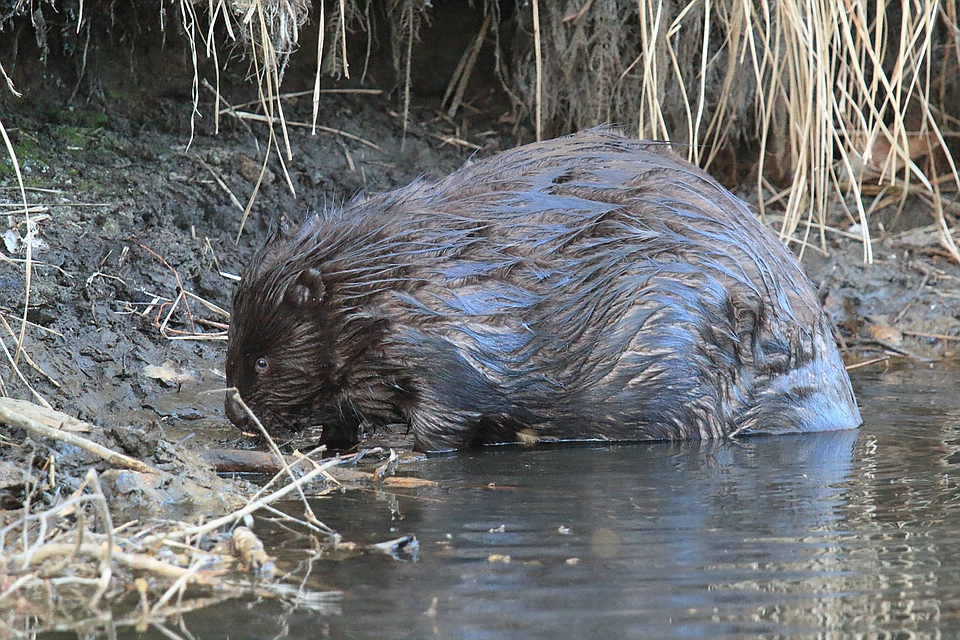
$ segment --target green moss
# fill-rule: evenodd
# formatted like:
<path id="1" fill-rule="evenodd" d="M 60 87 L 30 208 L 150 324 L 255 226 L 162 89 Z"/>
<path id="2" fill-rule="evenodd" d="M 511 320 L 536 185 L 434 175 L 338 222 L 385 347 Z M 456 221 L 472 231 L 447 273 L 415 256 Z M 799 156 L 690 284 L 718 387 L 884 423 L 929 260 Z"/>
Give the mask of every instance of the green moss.
<path id="1" fill-rule="evenodd" d="M 93 123 L 92 121 L 93 126 L 102 127 L 106 127 L 109 121 L 108 116 L 104 113 L 97 113 L 92 116 Z"/>
<path id="2" fill-rule="evenodd" d="M 68 125 L 57 128 L 57 136 L 61 139 L 68 149 L 82 149 L 91 139 L 96 134 L 96 129 L 90 127 L 74 126 Z"/>
<path id="3" fill-rule="evenodd" d="M 33 168 L 42 167 L 49 164 L 49 157 L 34 137 L 16 132 L 11 132 L 11 140 L 16 156 L 21 168 L 29 166 Z M 13 162 L 5 148 L 0 153 L 0 178 L 5 182 L 9 179 L 15 178 L 16 174 L 13 166 Z M 30 172 L 24 171 L 24 182 L 32 186 L 32 182 L 36 182 L 37 178 L 32 177 Z"/>
<path id="4" fill-rule="evenodd" d="M 123 151 L 128 149 L 132 146 L 129 140 L 110 130 L 101 129 L 99 132 L 99 136 L 104 146 L 111 148 L 117 151 Z"/>
<path id="5" fill-rule="evenodd" d="M 106 191 L 102 183 L 94 179 L 83 179 L 79 180 L 74 180 L 71 190 L 75 192 L 90 195 L 100 194 Z"/>
<path id="6" fill-rule="evenodd" d="M 71 125 L 82 128 L 101 128 L 107 126 L 109 119 L 105 113 L 96 111 L 89 111 L 75 108 L 63 111 L 58 121 L 66 125 Z"/>
<path id="7" fill-rule="evenodd" d="M 34 161 L 39 160 L 41 155 L 41 147 L 34 138 L 24 135 L 18 135 L 13 140 L 13 146 L 16 154 L 21 163 L 33 160 Z"/>

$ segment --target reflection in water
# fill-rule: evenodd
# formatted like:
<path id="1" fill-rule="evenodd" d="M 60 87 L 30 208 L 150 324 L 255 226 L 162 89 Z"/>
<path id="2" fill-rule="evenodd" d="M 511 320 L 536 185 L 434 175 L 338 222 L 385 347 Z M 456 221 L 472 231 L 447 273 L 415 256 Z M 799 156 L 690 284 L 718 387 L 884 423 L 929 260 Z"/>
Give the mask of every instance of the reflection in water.
<path id="1" fill-rule="evenodd" d="M 437 487 L 390 495 L 356 492 L 316 502 L 317 513 L 349 539 L 372 543 L 412 532 L 420 541 L 420 561 L 402 562 L 371 555 L 340 562 L 321 560 L 312 566 L 310 586 L 344 591 L 339 615 L 288 610 L 270 603 L 246 611 L 247 621 L 224 627 L 221 617 L 188 619 L 188 628 L 201 637 L 261 637 L 281 632 L 292 637 L 378 638 L 525 638 L 960 637 L 960 468 L 960 373 L 947 371 L 908 370 L 859 375 L 855 381 L 865 421 L 862 430 L 711 443 L 562 447 L 551 449 L 493 448 L 422 461 L 411 473 L 439 482 Z M 280 562 L 292 568 L 304 557 L 292 550 Z"/>
<path id="2" fill-rule="evenodd" d="M 423 526 L 463 523 L 446 550 L 459 570 L 449 584 L 433 592 L 451 615 L 437 618 L 443 637 L 469 637 L 484 630 L 483 637 L 539 634 L 563 638 L 570 629 L 585 637 L 596 637 L 597 629 L 608 629 L 610 637 L 663 635 L 664 630 L 680 624 L 690 633 L 715 637 L 718 619 L 744 619 L 744 608 L 760 610 L 769 599 L 769 588 L 757 579 L 772 572 L 795 580 L 812 571 L 811 562 L 823 564 L 824 544 L 806 536 L 838 520 L 845 480 L 851 471 L 856 431 L 800 437 L 752 439 L 737 443 L 629 446 L 538 452 L 483 452 L 464 461 L 463 474 L 507 476 L 501 481 L 516 488 L 425 509 Z M 510 563 L 483 561 L 493 556 L 510 556 Z M 487 628 L 494 617 L 503 633 Z"/>

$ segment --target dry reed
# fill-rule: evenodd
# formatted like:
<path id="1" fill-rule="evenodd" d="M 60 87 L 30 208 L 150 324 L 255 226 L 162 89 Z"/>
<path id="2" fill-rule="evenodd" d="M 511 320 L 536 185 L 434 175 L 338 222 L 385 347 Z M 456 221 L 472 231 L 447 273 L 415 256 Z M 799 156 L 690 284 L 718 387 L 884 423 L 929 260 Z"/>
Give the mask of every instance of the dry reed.
<path id="1" fill-rule="evenodd" d="M 419 486 L 415 483 L 385 482 L 398 464 L 394 452 L 371 473 L 351 471 L 338 479 L 337 466 L 356 462 L 371 451 L 324 460 L 313 460 L 321 450 L 287 459 L 272 445 L 280 471 L 256 493 L 231 497 L 238 507 L 221 514 L 208 512 L 196 523 L 157 520 L 116 523 L 102 477 L 92 468 L 69 490 L 71 470 L 60 468 L 54 454 L 42 464 L 27 463 L 23 468 L 24 497 L 21 509 L 5 511 L 0 521 L 0 629 L 6 637 L 28 636 L 41 631 L 108 629 L 129 626 L 142 630 L 145 625 L 161 626 L 179 614 L 237 597 L 282 598 L 299 606 L 331 613 L 338 611 L 339 593 L 311 589 L 281 567 L 289 567 L 289 555 L 276 567 L 269 551 L 249 527 L 254 514 L 270 517 L 303 540 L 302 556 L 315 559 L 321 551 L 336 548 L 382 552 L 386 546 L 405 554 L 404 547 L 417 545 L 413 537 L 363 547 L 344 541 L 314 515 L 308 497 L 346 488 Z M 172 475 L 196 477 L 196 469 L 169 473 L 105 448 L 89 439 L 100 428 L 29 402 L 5 400 L 0 405 L 3 422 L 25 429 L 35 441 L 60 442 L 94 453 L 110 466 L 128 469 L 146 479 L 169 481 Z M 302 518 L 277 509 L 274 504 L 298 494 L 304 513 Z M 136 611 L 123 617 L 109 613 L 135 593 L 140 596 Z M 190 485 L 190 496 L 200 495 L 203 487 Z"/>
<path id="2" fill-rule="evenodd" d="M 670 140 L 686 148 L 689 159 L 709 169 L 720 151 L 744 144 L 758 148 L 757 188 L 763 195 L 767 178 L 789 183 L 781 232 L 783 238 L 817 229 L 822 241 L 826 212 L 833 197 L 851 207 L 850 222 L 858 222 L 867 263 L 872 260 L 867 214 L 876 207 L 863 204 L 863 194 L 888 185 L 904 199 L 910 190 L 919 190 L 938 200 L 942 189 L 957 190 L 960 180 L 942 127 L 958 125 L 958 109 L 945 98 L 948 83 L 956 84 L 959 52 L 955 0 L 900 3 L 860 0 L 693 0 L 685 4 L 668 0 L 617 0 L 609 2 L 561 2 L 533 11 L 533 62 L 519 54 L 515 62 L 516 89 L 557 130 L 576 129 L 607 121 L 633 123 L 640 137 Z M 933 211 L 949 253 L 960 259 L 940 206 Z M 537 50 L 541 31 L 545 40 L 542 71 Z M 943 53 L 940 61 L 931 57 L 938 42 Z M 940 84 L 939 103 L 933 101 L 935 84 Z"/>
<path id="3" fill-rule="evenodd" d="M 742 147 L 754 149 L 759 208 L 764 213 L 768 181 L 787 185 L 781 234 L 785 238 L 800 233 L 805 241 L 815 230 L 823 245 L 825 217 L 834 199 L 846 205 L 850 224 L 858 224 L 867 262 L 872 260 L 868 218 L 880 203 L 863 198 L 883 192 L 883 202 L 919 191 L 938 201 L 941 192 L 960 189 L 960 175 L 947 141 L 958 134 L 960 115 L 956 103 L 960 47 L 956 0 L 897 3 L 886 0 L 619 0 L 569 0 L 550 3 L 516 2 L 511 69 L 501 75 L 520 115 L 529 114 L 538 138 L 609 121 L 629 125 L 642 137 L 671 140 L 687 151 L 688 158 L 710 169 L 723 151 L 729 157 Z M 185 32 L 195 65 L 202 51 L 219 64 L 217 32 L 246 47 L 260 91 L 258 118 L 269 127 L 263 168 L 276 153 L 291 192 L 294 188 L 285 168 L 292 156 L 280 89 L 284 71 L 306 21 L 313 18 L 319 31 L 311 129 L 317 131 L 321 73 L 350 78 L 347 39 L 356 29 L 366 33 L 369 58 L 375 22 L 370 3 L 357 0 L 178 0 L 180 28 Z M 403 130 L 410 125 L 412 52 L 432 3 L 421 0 L 387 0 L 383 8 L 401 88 Z M 485 1 L 473 10 L 483 11 L 500 61 L 500 5 Z M 940 228 L 943 245 L 960 262 L 960 256 L 941 206 L 931 211 Z M 243 219 L 249 215 L 260 184 L 250 194 Z M 462 91 L 466 81 L 455 74 L 450 87 Z M 194 107 L 198 107 L 200 78 L 194 75 Z M 472 47 L 475 52 L 488 33 L 485 25 Z M 223 112 L 219 90 L 215 87 L 217 119 Z"/>

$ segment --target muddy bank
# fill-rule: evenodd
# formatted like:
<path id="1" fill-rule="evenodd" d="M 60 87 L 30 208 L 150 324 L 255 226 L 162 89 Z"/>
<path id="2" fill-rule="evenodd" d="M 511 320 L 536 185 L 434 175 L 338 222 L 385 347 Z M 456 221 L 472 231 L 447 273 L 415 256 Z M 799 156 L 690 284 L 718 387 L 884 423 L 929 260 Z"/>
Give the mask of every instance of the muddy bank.
<path id="1" fill-rule="evenodd" d="M 5 392 L 13 397 L 43 398 L 60 411 L 103 428 L 104 444 L 156 464 L 172 463 L 166 445 L 193 452 L 214 446 L 244 446 L 241 436 L 223 417 L 222 394 L 209 391 L 224 388 L 223 363 L 225 317 L 214 308 L 228 309 L 237 274 L 282 215 L 298 218 L 367 190 L 391 189 L 423 175 L 437 177 L 457 168 L 476 149 L 461 142 L 446 142 L 443 128 L 412 127 L 405 137 L 387 98 L 377 94 L 325 95 L 321 120 L 327 128 L 343 132 L 316 134 L 290 127 L 290 144 L 296 160 L 281 164 L 272 152 L 243 233 L 237 239 L 243 212 L 260 174 L 267 136 L 262 125 L 224 118 L 216 135 L 212 118 L 200 118 L 190 146 L 190 104 L 161 100 L 169 121 L 136 120 L 122 107 L 54 110 L 51 102 L 5 100 L 1 117 L 20 157 L 31 207 L 31 233 L 21 212 L 7 215 L 6 254 L 14 260 L 0 263 L 0 306 L 14 334 L 23 308 L 24 242 L 32 241 L 34 266 L 24 350 L 31 360 L 18 363 L 35 396 L 18 377 L 6 381 Z M 10 212 L 19 198 L 10 162 L 3 166 L 3 201 Z M 21 462 L 31 453 L 17 452 L 22 433 L 8 432 L 4 454 Z M 310 103 L 288 103 L 288 121 L 307 121 Z M 504 139 L 490 134 L 474 139 L 491 154 Z M 198 513 L 222 511 L 223 506 L 192 504 Z M 85 457 L 75 462 L 80 469 L 94 462 Z M 210 474 L 202 483 L 212 487 L 217 479 Z"/>
<path id="2" fill-rule="evenodd" d="M 915 202 L 894 228 L 884 230 L 881 226 L 886 213 L 893 217 L 894 212 L 879 212 L 874 221 L 877 225 L 873 237 L 874 263 L 864 265 L 862 244 L 846 239 L 828 243 L 828 255 L 809 250 L 804 256 L 804 265 L 810 278 L 819 289 L 824 306 L 836 324 L 848 367 L 876 358 L 903 357 L 914 362 L 955 361 L 960 353 L 960 268 L 940 243 L 938 230 L 930 222 L 929 211 L 920 203 Z"/>

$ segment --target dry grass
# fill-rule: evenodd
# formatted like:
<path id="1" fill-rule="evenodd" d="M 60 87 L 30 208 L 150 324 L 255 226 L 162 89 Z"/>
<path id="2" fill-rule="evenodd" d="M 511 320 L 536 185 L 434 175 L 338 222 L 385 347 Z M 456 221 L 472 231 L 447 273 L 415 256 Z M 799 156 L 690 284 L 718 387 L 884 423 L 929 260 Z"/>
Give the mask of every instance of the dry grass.
<path id="1" fill-rule="evenodd" d="M 833 197 L 847 205 L 851 223 L 859 223 L 865 262 L 873 261 L 867 216 L 874 208 L 861 197 L 872 193 L 905 198 L 910 191 L 921 191 L 939 203 L 942 190 L 957 191 L 960 178 L 945 139 L 956 134 L 958 109 L 945 98 L 956 82 L 959 56 L 956 1 L 901 3 L 859 0 L 701 0 L 684 3 L 667 0 L 620 0 L 602 3 L 583 0 L 534 9 L 534 62 L 525 57 L 515 63 L 515 80 L 521 95 L 561 131 L 608 121 L 633 123 L 640 137 L 671 140 L 685 146 L 690 160 L 710 168 L 720 151 L 745 143 L 758 149 L 757 189 L 767 193 L 766 179 L 788 184 L 781 235 L 786 238 L 800 232 L 805 240 L 815 228 L 822 238 L 825 214 Z M 940 204 L 932 212 L 941 229 L 944 247 L 960 262 Z M 540 32 L 544 33 L 543 71 L 537 47 Z"/>
<path id="2" fill-rule="evenodd" d="M 774 196 L 785 212 L 781 237 L 819 235 L 823 244 L 825 215 L 834 199 L 846 204 L 850 224 L 860 230 L 866 262 L 873 260 L 867 220 L 881 202 L 902 201 L 913 191 L 939 202 L 941 193 L 960 189 L 960 178 L 947 141 L 960 135 L 960 111 L 956 104 L 960 48 L 956 0 L 895 3 L 888 0 L 614 0 L 570 0 L 543 4 L 539 0 L 515 6 L 512 60 L 497 67 L 521 117 L 530 117 L 537 139 L 605 122 L 631 125 L 640 137 L 670 140 L 685 148 L 690 159 L 710 170 L 722 151 L 728 159 L 740 147 L 754 148 L 761 214 L 772 184 L 787 185 L 785 196 Z M 346 42 L 354 31 L 365 32 L 369 59 L 375 22 L 371 3 L 354 0 L 178 0 L 178 25 L 187 36 L 195 67 L 203 54 L 220 66 L 220 52 L 238 43 L 247 53 L 259 89 L 258 113 L 243 115 L 266 123 L 268 142 L 264 151 L 261 179 L 272 156 L 278 158 L 289 188 L 294 189 L 285 167 L 292 157 L 280 88 L 287 63 L 309 19 L 318 30 L 311 130 L 318 131 L 321 74 L 351 78 Z M 409 126 L 412 53 L 432 5 L 422 0 L 387 0 L 382 9 L 390 27 L 390 42 L 401 87 L 403 131 Z M 460 66 L 470 66 L 488 31 L 501 58 L 499 4 L 486 1 L 476 7 L 488 19 Z M 960 262 L 960 256 L 941 205 L 930 212 L 942 230 L 942 244 Z M 455 112 L 470 69 L 460 68 L 451 80 L 451 110 Z M 217 80 L 215 116 L 239 111 L 223 105 Z M 246 220 L 260 188 L 257 183 L 243 206 Z M 194 75 L 194 108 L 199 105 L 200 78 Z"/>
<path id="3" fill-rule="evenodd" d="M 281 513 L 269 506 L 296 488 L 324 479 L 323 474 L 341 461 L 331 460 L 300 476 L 296 482 L 261 498 L 239 510 L 199 527 L 175 522 L 166 523 L 114 522 L 97 473 L 90 469 L 80 487 L 52 507 L 28 504 L 21 517 L 0 527 L 0 573 L 4 578 L 0 592 L 0 627 L 8 637 L 27 636 L 38 631 L 114 629 L 130 626 L 142 632 L 150 625 L 160 629 L 179 614 L 243 596 L 292 599 L 299 605 L 329 613 L 338 611 L 339 592 L 317 592 L 291 581 L 291 576 L 276 576 L 276 567 L 261 543 L 243 523 L 247 515 L 263 509 L 274 515 Z M 108 611 L 121 601 L 129 602 L 135 596 L 137 605 L 132 612 L 113 621 Z M 47 490 L 53 469 L 43 468 L 49 472 L 36 479 L 35 490 Z M 301 520 L 286 518 L 300 527 L 304 524 Z M 243 573 L 253 574 L 258 580 L 245 579 Z"/>
<path id="4" fill-rule="evenodd" d="M 304 583 L 306 576 L 290 571 L 290 554 L 304 556 L 307 564 L 333 548 L 348 552 L 407 553 L 417 545 L 411 536 L 366 547 L 345 541 L 316 517 L 308 499 L 347 488 L 418 486 L 391 476 L 398 464 L 394 453 L 371 473 L 336 469 L 371 453 L 314 461 L 322 449 L 292 458 L 282 456 L 271 441 L 279 472 L 259 490 L 230 500 L 241 505 L 222 515 L 210 512 L 197 523 L 170 521 L 116 521 L 100 476 L 91 468 L 71 490 L 64 479 L 77 470 L 59 468 L 56 456 L 23 466 L 24 494 L 22 509 L 3 511 L 0 520 L 0 633 L 5 637 L 30 637 L 37 632 L 59 630 L 83 633 L 129 627 L 142 632 L 152 626 L 162 632 L 183 613 L 235 598 L 278 599 L 326 614 L 339 612 L 340 592 L 314 590 Z M 170 481 L 172 474 L 101 446 L 90 438 L 99 428 L 32 403 L 0 399 L 0 419 L 25 431 L 32 439 L 77 446 L 101 458 L 106 464 L 143 479 L 144 486 Z M 267 518 L 301 540 L 301 552 L 289 551 L 283 561 L 278 563 L 248 526 L 254 515 Z M 304 511 L 301 518 L 275 508 L 273 504 L 298 496 Z M 188 467 L 175 472 L 187 484 L 197 471 Z M 186 488 L 196 497 L 204 492 L 202 484 Z"/>

